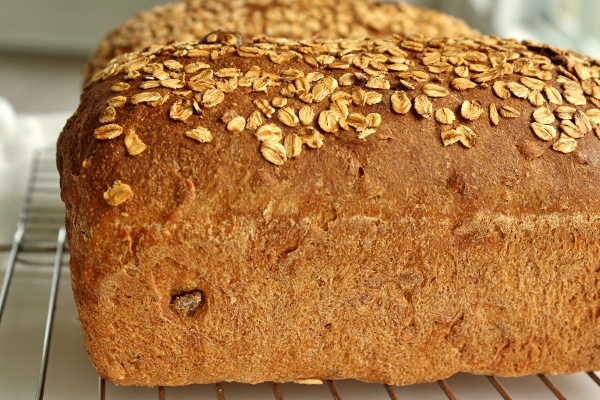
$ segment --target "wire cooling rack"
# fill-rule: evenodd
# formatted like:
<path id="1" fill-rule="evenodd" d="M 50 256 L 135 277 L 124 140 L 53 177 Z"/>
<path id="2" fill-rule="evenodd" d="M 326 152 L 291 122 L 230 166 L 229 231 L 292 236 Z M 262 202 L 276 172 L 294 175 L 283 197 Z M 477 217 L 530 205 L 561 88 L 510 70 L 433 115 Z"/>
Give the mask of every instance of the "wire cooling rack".
<path id="1" fill-rule="evenodd" d="M 0 253 L 6 255 L 6 265 L 0 290 L 0 364 L 22 362 L 20 353 L 13 359 L 2 353 L 1 349 L 10 349 L 12 344 L 1 343 L 5 340 L 33 339 L 32 347 L 40 346 L 41 350 L 34 359 L 39 367 L 37 381 L 14 383 L 9 398 L 31 398 L 35 387 L 35 399 L 63 399 L 67 396 L 76 399 L 96 398 L 100 400 L 133 399 L 185 400 L 190 399 L 200 400 L 205 399 L 229 400 L 272 399 L 278 400 L 313 399 L 353 400 L 360 399 L 385 400 L 420 399 L 600 399 L 600 374 L 593 372 L 554 376 L 536 375 L 519 378 L 505 378 L 461 374 L 436 382 L 402 387 L 347 381 L 326 381 L 321 385 L 312 385 L 267 383 L 256 385 L 225 383 L 179 387 L 138 388 L 117 387 L 95 376 L 88 362 L 81 342 L 66 347 L 52 342 L 53 334 L 60 340 L 65 341 L 65 322 L 72 337 L 80 337 L 76 315 L 69 290 L 68 252 L 64 227 L 64 209 L 60 201 L 54 149 L 43 149 L 36 152 L 33 160 L 24 203 L 11 244 L 0 246 Z M 2 318 L 12 299 L 12 279 L 24 270 L 25 277 L 18 281 L 22 287 L 28 279 L 34 279 L 43 286 L 49 287 L 47 309 L 43 315 L 39 337 L 18 334 L 2 336 L 3 330 L 9 330 L 20 318 Z M 17 316 L 29 313 L 25 306 L 14 301 L 13 308 L 18 307 Z M 0 375 L 0 398 L 4 398 L 3 387 L 11 387 L 10 382 L 3 382 Z M 64 349 L 77 354 L 67 356 Z M 55 327 L 57 316 L 61 326 Z M 32 369 L 26 365 L 23 369 Z"/>

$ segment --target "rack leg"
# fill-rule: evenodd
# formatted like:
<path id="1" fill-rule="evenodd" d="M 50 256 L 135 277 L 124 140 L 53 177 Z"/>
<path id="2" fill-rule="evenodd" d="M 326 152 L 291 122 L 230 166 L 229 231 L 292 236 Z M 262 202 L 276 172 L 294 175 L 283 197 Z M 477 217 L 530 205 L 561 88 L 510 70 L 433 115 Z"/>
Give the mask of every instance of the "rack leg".
<path id="1" fill-rule="evenodd" d="M 48 309 L 42 354 L 42 358 L 36 396 L 36 400 L 43 400 L 49 354 L 50 344 L 52 332 L 54 317 L 56 306 L 56 300 L 58 292 L 59 282 L 66 237 L 66 232 L 65 228 L 61 228 L 58 234 L 56 255 L 54 262 L 52 282 L 51 291 Z"/>

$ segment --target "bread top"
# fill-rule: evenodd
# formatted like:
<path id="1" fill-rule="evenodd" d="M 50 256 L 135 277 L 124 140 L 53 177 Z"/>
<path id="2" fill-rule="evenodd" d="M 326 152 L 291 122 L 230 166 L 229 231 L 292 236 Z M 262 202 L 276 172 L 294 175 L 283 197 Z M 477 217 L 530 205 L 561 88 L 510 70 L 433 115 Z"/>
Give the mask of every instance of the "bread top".
<path id="1" fill-rule="evenodd" d="M 213 31 L 221 29 L 240 32 L 248 38 L 259 35 L 285 37 L 293 39 L 308 38 L 362 38 L 370 36 L 388 36 L 392 34 L 433 36 L 479 35 L 462 20 L 438 11 L 404 3 L 356 0 L 304 0 L 300 1 L 280 0 L 187 0 L 161 5 L 135 15 L 111 31 L 99 44 L 93 53 L 85 72 L 85 82 L 100 69 L 104 68 L 113 57 L 135 50 L 140 50 L 153 44 L 165 44 L 175 41 L 189 41 L 198 40 Z"/>
<path id="2" fill-rule="evenodd" d="M 527 215 L 556 215 L 559 220 L 575 214 L 592 217 L 600 213 L 600 127 L 600 66 L 597 60 L 542 44 L 489 37 L 421 40 L 396 36 L 386 39 L 314 41 L 265 38 L 240 45 L 217 43 L 188 43 L 154 47 L 117 58 L 85 88 L 79 108 L 67 123 L 58 141 L 58 167 L 61 174 L 61 190 L 72 224 L 93 239 L 106 244 L 122 234 L 136 242 L 136 233 L 156 228 L 166 238 L 212 221 L 225 230 L 231 218 L 262 219 L 267 226 L 283 220 L 365 218 L 393 220 L 427 218 L 448 223 L 449 230 L 481 212 L 517 217 Z M 223 35 L 224 42 L 237 35 Z"/>

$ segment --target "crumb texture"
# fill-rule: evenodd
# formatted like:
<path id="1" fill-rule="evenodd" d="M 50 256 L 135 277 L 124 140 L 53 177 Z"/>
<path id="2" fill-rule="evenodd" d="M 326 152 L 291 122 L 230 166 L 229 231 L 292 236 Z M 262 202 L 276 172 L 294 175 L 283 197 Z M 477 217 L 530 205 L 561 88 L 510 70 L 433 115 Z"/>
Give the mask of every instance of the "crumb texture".
<path id="1" fill-rule="evenodd" d="M 116 383 L 154 386 L 225 381 L 251 382 L 349 378 L 393 384 L 433 381 L 461 371 L 509 376 L 537 373 L 563 373 L 600 368 L 600 169 L 600 66 L 596 59 L 537 43 L 486 36 L 430 39 L 398 35 L 379 39 L 301 40 L 262 37 L 249 40 L 221 32 L 213 42 L 189 42 L 153 47 L 117 57 L 87 83 L 79 108 L 67 123 L 59 139 L 57 160 L 66 208 L 73 288 L 87 349 L 99 375 Z"/>

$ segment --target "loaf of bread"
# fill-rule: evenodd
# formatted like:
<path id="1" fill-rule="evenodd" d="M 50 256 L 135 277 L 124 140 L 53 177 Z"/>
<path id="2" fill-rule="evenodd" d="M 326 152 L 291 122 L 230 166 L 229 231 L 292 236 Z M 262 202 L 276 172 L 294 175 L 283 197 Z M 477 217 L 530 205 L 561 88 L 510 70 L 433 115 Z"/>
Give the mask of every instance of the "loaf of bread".
<path id="1" fill-rule="evenodd" d="M 435 10 L 415 5 L 409 5 L 400 0 L 393 2 L 366 0 L 304 0 L 300 1 L 280 0 L 182 0 L 163 5 L 138 13 L 110 32 L 99 44 L 93 53 L 85 71 L 85 81 L 89 80 L 93 74 L 104 68 L 113 57 L 134 50 L 140 50 L 154 44 L 167 44 L 173 41 L 185 41 L 198 40 L 213 31 L 220 29 L 240 32 L 247 37 L 265 35 L 301 39 L 316 37 L 325 38 L 363 38 L 369 36 L 389 36 L 393 34 L 435 36 L 478 35 L 477 31 L 469 27 L 464 21 Z"/>
<path id="2" fill-rule="evenodd" d="M 250 382 L 348 378 L 402 385 L 445 378 L 460 371 L 507 376 L 599 369 L 600 363 L 600 65 L 598 60 L 541 44 L 486 36 L 469 39 L 422 39 L 396 37 L 362 40 L 295 40 L 272 38 L 229 44 L 235 33 L 222 32 L 216 43 L 189 43 L 156 47 L 118 57 L 85 88 L 79 108 L 68 121 L 58 141 L 57 161 L 66 213 L 73 290 L 87 350 L 100 376 L 121 385 L 178 385 L 224 381 Z"/>

